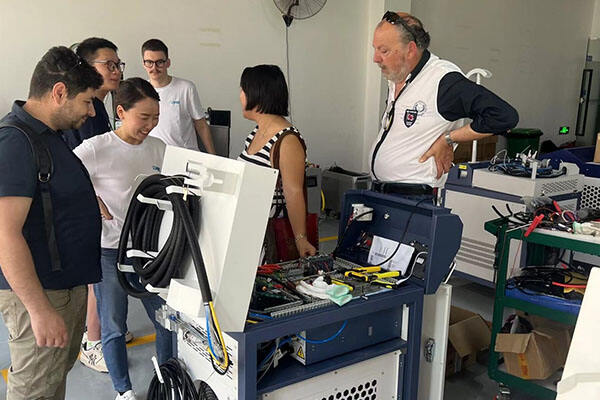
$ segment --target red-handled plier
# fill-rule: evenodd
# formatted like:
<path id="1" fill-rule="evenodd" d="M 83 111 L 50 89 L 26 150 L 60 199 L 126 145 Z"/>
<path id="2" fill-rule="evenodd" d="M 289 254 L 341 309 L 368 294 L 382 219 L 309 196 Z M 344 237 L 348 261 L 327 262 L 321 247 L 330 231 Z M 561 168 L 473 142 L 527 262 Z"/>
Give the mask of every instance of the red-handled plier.
<path id="1" fill-rule="evenodd" d="M 533 220 L 530 226 L 527 230 L 524 235 L 526 237 L 528 237 L 533 230 L 537 227 L 542 220 L 543 220 L 544 216 L 543 214 L 538 214 Z"/>

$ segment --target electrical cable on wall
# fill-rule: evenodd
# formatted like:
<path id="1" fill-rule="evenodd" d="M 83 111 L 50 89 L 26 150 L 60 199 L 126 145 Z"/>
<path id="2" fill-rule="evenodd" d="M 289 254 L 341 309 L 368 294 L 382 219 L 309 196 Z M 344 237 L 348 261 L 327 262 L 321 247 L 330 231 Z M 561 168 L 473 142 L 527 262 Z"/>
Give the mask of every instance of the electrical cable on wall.
<path id="1" fill-rule="evenodd" d="M 285 30 L 286 48 L 286 75 L 288 86 L 288 92 L 289 114 L 290 122 L 293 125 L 292 103 L 291 98 L 292 98 L 291 93 L 291 82 L 290 73 L 289 50 L 289 41 L 288 37 L 289 31 L 289 25 L 286 24 Z"/>
<path id="2" fill-rule="evenodd" d="M 274 3 L 281 13 L 285 25 L 286 55 L 286 77 L 288 85 L 289 114 L 290 122 L 293 124 L 291 97 L 291 81 L 290 74 L 289 51 L 289 40 L 288 35 L 290 26 L 295 19 L 299 19 L 300 20 L 310 18 L 319 12 L 324 6 L 327 0 L 274 0 Z"/>

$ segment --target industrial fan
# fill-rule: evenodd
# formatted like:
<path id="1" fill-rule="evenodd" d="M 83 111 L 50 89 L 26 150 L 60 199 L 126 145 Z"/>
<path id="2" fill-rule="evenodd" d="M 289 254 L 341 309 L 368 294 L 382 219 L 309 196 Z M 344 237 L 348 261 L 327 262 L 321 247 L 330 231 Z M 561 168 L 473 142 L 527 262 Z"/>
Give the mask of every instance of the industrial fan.
<path id="1" fill-rule="evenodd" d="M 274 0 L 275 4 L 282 14 L 283 19 L 287 27 L 289 27 L 294 19 L 306 19 L 315 15 L 323 8 L 327 0 Z"/>

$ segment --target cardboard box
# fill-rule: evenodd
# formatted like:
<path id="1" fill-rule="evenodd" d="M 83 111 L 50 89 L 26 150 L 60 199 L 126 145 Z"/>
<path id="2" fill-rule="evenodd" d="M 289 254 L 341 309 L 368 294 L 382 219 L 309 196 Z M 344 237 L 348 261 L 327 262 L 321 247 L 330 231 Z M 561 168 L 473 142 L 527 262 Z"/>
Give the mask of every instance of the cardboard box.
<path id="1" fill-rule="evenodd" d="M 483 161 L 490 160 L 496 153 L 496 146 L 498 139 L 498 135 L 492 135 L 477 141 L 477 161 Z M 454 163 L 467 162 L 471 161 L 472 147 L 472 143 L 460 143 L 455 150 L 454 155 Z"/>
<path id="2" fill-rule="evenodd" d="M 448 347 L 446 363 L 446 376 L 449 376 L 475 363 L 478 352 L 488 349 L 490 344 L 491 331 L 488 325 L 480 315 L 467 310 L 452 306 L 450 314 L 450 323 L 448 335 Z"/>
<path id="3" fill-rule="evenodd" d="M 546 379 L 564 365 L 570 343 L 570 335 L 568 330 L 551 327 L 537 326 L 532 332 L 525 334 L 498 334 L 496 338 L 495 351 L 502 353 L 508 373 L 524 379 Z"/>

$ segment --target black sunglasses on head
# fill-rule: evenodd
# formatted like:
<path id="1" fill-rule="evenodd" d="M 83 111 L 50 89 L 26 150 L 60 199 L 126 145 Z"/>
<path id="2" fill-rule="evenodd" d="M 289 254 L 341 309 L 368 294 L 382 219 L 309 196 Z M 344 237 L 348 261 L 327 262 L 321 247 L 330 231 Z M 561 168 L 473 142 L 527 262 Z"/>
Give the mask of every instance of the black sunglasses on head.
<path id="1" fill-rule="evenodd" d="M 387 11 L 383 16 L 382 19 L 393 25 L 399 24 L 412 36 L 412 40 L 416 43 L 417 41 L 416 37 L 417 37 L 416 33 L 413 28 L 409 26 L 407 22 L 399 15 L 395 12 L 391 11 Z"/>

